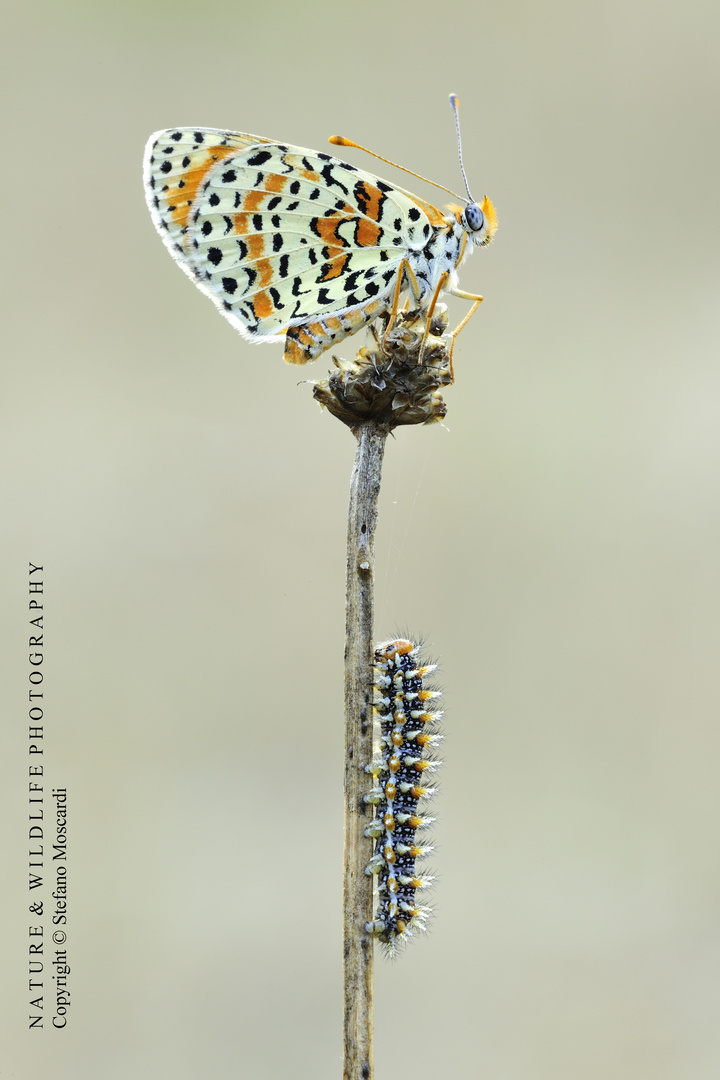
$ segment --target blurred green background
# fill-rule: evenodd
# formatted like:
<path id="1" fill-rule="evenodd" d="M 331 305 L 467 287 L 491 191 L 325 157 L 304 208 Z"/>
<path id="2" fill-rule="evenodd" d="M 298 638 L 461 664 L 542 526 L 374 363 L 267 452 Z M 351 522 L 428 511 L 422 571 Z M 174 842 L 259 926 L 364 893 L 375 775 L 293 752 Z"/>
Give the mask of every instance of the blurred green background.
<path id="1" fill-rule="evenodd" d="M 495 242 L 465 265 L 460 285 L 487 298 L 458 344 L 446 427 L 401 431 L 388 447 L 378 542 L 378 636 L 421 632 L 441 662 L 447 704 L 431 933 L 377 972 L 376 1074 L 520 1080 L 715 1080 L 720 1073 L 718 706 L 720 475 L 718 271 L 718 4 L 643 0 L 425 3 L 137 3 L 31 3 L 5 13 L 2 431 L 3 883 L 2 1075 L 23 1080 L 221 1080 L 340 1076 L 341 712 L 346 498 L 355 443 L 298 380 L 324 377 L 328 357 L 304 371 L 284 366 L 280 347 L 246 344 L 171 262 L 148 217 L 140 181 L 143 146 L 153 130 L 173 125 L 227 126 L 322 149 L 329 134 L 341 132 L 450 187 L 460 186 L 448 92 L 461 96 L 466 169 L 476 197 L 491 195 L 501 222 Z M 69 790 L 71 1021 L 64 1033 L 27 1031 L 27 561 L 45 565 L 47 780 Z M 349 150 L 355 162 L 440 203 L 443 195 Z"/>

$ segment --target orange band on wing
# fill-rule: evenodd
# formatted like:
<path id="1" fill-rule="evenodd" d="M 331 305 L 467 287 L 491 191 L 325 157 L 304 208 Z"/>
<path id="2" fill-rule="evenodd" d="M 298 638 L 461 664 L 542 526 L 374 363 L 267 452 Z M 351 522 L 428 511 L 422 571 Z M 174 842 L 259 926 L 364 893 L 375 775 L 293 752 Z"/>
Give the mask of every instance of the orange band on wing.
<path id="1" fill-rule="evenodd" d="M 263 234 L 254 233 L 248 237 L 248 247 L 250 258 L 253 260 L 258 260 L 264 253 L 264 238 Z"/>
<path id="2" fill-rule="evenodd" d="M 330 256 L 328 261 L 323 268 L 324 272 L 319 280 L 325 282 L 341 276 L 344 272 L 348 261 L 350 257 L 349 254 L 341 252 L 340 249 L 326 249 Z"/>
<path id="3" fill-rule="evenodd" d="M 267 192 L 263 190 L 252 190 L 245 194 L 242 204 L 243 211 L 247 213 L 253 213 L 260 209 L 262 203 L 266 196 Z"/>
<path id="4" fill-rule="evenodd" d="M 199 189 L 207 174 L 218 161 L 238 152 L 237 147 L 225 146 L 218 145 L 209 149 L 194 168 L 188 170 L 182 175 L 183 186 L 170 189 L 164 194 L 169 206 L 178 201 L 172 213 L 173 220 L 182 228 L 186 227 L 192 203 L 195 199 Z"/>
<path id="5" fill-rule="evenodd" d="M 261 288 L 267 287 L 273 281 L 273 267 L 268 259 L 259 259 L 256 264 L 256 268 L 259 274 L 259 281 L 258 283 Z M 251 240 L 256 238 L 254 236 Z"/>
<path id="6" fill-rule="evenodd" d="M 372 222 L 362 218 L 358 223 L 355 235 L 355 238 L 358 245 L 365 247 L 377 246 L 383 230 L 377 225 Z"/>
<path id="7" fill-rule="evenodd" d="M 275 306 L 269 295 L 264 290 L 256 294 L 253 299 L 253 308 L 258 319 L 268 318 L 275 312 Z"/>

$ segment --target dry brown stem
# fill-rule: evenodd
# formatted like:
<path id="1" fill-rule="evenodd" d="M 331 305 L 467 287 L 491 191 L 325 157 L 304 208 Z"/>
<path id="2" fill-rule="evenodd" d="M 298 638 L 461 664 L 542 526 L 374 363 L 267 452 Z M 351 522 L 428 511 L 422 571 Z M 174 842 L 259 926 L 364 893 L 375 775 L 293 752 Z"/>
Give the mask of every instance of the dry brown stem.
<path id="1" fill-rule="evenodd" d="M 401 312 L 391 332 L 371 332 L 370 341 L 351 362 L 334 358 L 335 369 L 329 379 L 315 385 L 314 396 L 354 432 L 358 442 L 351 482 L 348 524 L 345 668 L 345 832 L 343 908 L 344 982 L 344 1080 L 372 1080 L 374 1073 L 373 1040 L 373 940 L 364 927 L 373 920 L 373 877 L 365 872 L 373 853 L 373 840 L 364 834 L 373 814 L 365 799 L 374 781 L 365 768 L 373 759 L 374 543 L 384 446 L 389 432 L 397 426 L 439 421 L 447 411 L 439 388 L 452 382 L 446 336 L 447 319 L 444 310 L 433 318 L 429 335 L 420 312 Z"/>
<path id="2" fill-rule="evenodd" d="M 344 959 L 344 1080 L 371 1080 L 374 1072 L 373 1049 L 373 940 L 364 927 L 373 917 L 373 878 L 364 872 L 373 853 L 373 841 L 365 836 L 365 830 L 372 816 L 372 809 L 363 801 L 371 786 L 372 777 L 364 770 L 373 754 L 374 542 L 383 455 L 389 428 L 369 420 L 355 429 L 357 448 L 352 477 L 348 520 L 345 669 L 345 835 L 343 909 Z"/>

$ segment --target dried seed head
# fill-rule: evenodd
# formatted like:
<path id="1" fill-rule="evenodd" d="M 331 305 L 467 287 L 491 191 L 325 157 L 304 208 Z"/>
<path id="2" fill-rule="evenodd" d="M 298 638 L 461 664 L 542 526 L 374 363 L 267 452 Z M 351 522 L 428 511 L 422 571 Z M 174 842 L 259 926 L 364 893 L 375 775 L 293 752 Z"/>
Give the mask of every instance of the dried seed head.
<path id="1" fill-rule="evenodd" d="M 437 304 L 427 335 L 424 313 L 416 310 L 399 313 L 391 330 L 387 331 L 387 316 L 380 320 L 380 333 L 372 326 L 368 336 L 369 340 L 352 361 L 332 356 L 335 368 L 328 379 L 314 384 L 314 397 L 336 417 L 352 428 L 369 419 L 391 428 L 405 425 L 426 424 L 442 420 L 448 410 L 439 390 L 452 382 L 448 353 L 453 339 L 446 335 L 448 319 L 444 305 Z"/>

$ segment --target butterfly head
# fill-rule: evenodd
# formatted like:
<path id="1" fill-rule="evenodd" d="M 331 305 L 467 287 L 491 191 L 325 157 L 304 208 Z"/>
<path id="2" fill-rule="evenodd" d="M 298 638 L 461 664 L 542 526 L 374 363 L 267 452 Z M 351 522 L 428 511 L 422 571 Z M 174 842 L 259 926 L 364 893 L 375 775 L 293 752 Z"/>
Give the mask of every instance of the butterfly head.
<path id="1" fill-rule="evenodd" d="M 458 219 L 464 230 L 475 245 L 484 246 L 491 241 L 497 228 L 497 216 L 493 205 L 487 195 L 480 206 L 472 200 L 459 212 Z"/>

